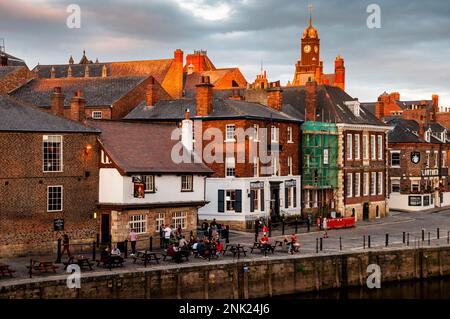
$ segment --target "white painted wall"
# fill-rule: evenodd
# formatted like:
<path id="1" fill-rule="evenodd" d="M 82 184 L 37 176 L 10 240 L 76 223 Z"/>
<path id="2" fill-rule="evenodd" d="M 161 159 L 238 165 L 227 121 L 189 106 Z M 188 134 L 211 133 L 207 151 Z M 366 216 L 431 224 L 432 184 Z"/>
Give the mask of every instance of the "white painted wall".
<path id="1" fill-rule="evenodd" d="M 121 176 L 119 172 L 113 168 L 100 168 L 99 203 L 133 204 L 160 203 L 181 202 L 204 201 L 204 181 L 205 177 L 193 175 L 193 192 L 181 192 L 181 176 L 171 175 L 165 175 L 159 176 L 155 175 L 155 181 L 156 193 L 146 193 L 144 198 L 133 198 L 134 188 L 131 176 Z"/>
<path id="2" fill-rule="evenodd" d="M 431 203 L 431 197 L 430 200 L 430 205 L 426 206 L 409 206 L 409 195 L 406 194 L 392 193 L 388 196 L 390 196 L 388 200 L 390 210 L 391 209 L 398 209 L 412 211 L 420 211 L 426 209 L 435 208 L 434 201 L 432 205 Z M 421 195 L 418 194 L 417 196 L 434 196 L 433 194 Z M 445 196 L 444 198 L 444 203 L 445 201 Z M 422 204 L 423 202 L 423 197 L 422 199 Z"/>

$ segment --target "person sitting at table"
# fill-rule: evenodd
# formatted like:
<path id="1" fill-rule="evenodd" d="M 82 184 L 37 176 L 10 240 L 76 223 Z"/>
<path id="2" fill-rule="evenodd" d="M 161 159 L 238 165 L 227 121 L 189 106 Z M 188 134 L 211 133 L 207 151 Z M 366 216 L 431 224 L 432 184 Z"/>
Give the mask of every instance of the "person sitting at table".
<path id="1" fill-rule="evenodd" d="M 217 257 L 219 257 L 223 251 L 223 247 L 224 249 L 222 242 L 219 241 L 221 240 L 218 240 L 215 247 L 215 252 Z"/>
<path id="2" fill-rule="evenodd" d="M 200 240 L 197 245 L 197 254 L 199 257 L 204 258 L 204 256 L 206 248 L 205 242 L 202 240 Z"/>
<path id="3" fill-rule="evenodd" d="M 265 256 L 266 258 L 267 256 L 267 251 L 269 248 L 269 240 L 266 234 L 264 234 L 264 235 L 260 240 L 261 247 L 264 252 Z"/>
<path id="4" fill-rule="evenodd" d="M 183 237 L 179 240 L 179 245 L 180 249 L 185 250 L 188 248 L 188 243 L 185 238 L 185 236 L 181 236 Z"/>
<path id="5" fill-rule="evenodd" d="M 289 244 L 288 245 L 288 252 L 289 254 L 293 254 L 293 253 L 295 249 L 295 247 L 297 243 L 297 238 L 295 234 L 292 234 L 290 240 Z"/>
<path id="6" fill-rule="evenodd" d="M 111 255 L 114 256 L 120 256 L 121 254 L 120 250 L 118 249 L 116 245 L 114 245 L 112 250 L 111 251 Z"/>

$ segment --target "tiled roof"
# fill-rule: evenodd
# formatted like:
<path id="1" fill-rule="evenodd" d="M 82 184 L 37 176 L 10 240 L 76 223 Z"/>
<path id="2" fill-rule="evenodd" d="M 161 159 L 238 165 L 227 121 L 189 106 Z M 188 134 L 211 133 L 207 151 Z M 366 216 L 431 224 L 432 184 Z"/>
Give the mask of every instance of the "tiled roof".
<path id="1" fill-rule="evenodd" d="M 17 71 L 24 67 L 22 66 L 0 66 L 0 78 L 5 76 L 9 74 Z"/>
<path id="2" fill-rule="evenodd" d="M 121 97 L 147 78 L 140 75 L 140 77 L 122 77 L 88 78 L 77 78 L 35 79 L 28 82 L 28 83 L 12 92 L 11 95 L 33 104 L 43 107 L 49 107 L 51 103 L 51 97 L 54 87 L 61 87 L 63 95 L 65 93 L 65 106 L 70 106 L 70 100 L 73 96 L 75 91 L 82 90 L 83 96 L 86 100 L 86 106 L 110 106 Z"/>
<path id="3" fill-rule="evenodd" d="M 385 125 L 380 121 L 362 105 L 360 107 L 360 115 L 356 116 L 345 104 L 344 102 L 355 101 L 356 99 L 347 94 L 345 91 L 337 87 L 325 85 L 317 85 L 317 109 L 318 121 L 327 122 L 353 124 L 361 124 L 383 126 Z M 292 105 L 292 108 L 282 108 L 285 112 L 300 119 L 304 119 L 306 100 L 306 86 L 300 87 L 289 87 L 283 88 L 283 102 L 288 105 Z"/>
<path id="4" fill-rule="evenodd" d="M 214 98 L 212 111 L 205 119 L 241 118 L 266 119 L 272 119 L 284 121 L 298 121 L 299 119 L 282 112 L 277 111 L 262 104 L 243 101 Z M 184 119 L 185 115 L 185 110 L 189 109 L 192 118 L 196 117 L 196 99 L 178 99 L 180 100 L 162 101 L 157 102 L 155 106 L 149 108 L 142 104 L 137 107 L 126 116 L 125 119 L 136 120 L 167 120 L 178 121 Z"/>
<path id="5" fill-rule="evenodd" d="M 408 120 L 401 118 L 393 118 L 387 121 L 387 123 L 392 126 L 395 128 L 389 132 L 389 143 L 418 143 L 422 142 L 425 143 L 424 139 L 418 137 L 417 133 L 419 129 L 419 124 L 414 120 Z M 431 123 L 427 125 L 426 129 L 431 129 L 432 133 L 439 133 L 444 132 L 445 128 L 439 124 L 435 123 Z M 430 143 L 443 143 L 432 135 L 431 135 Z"/>
<path id="6" fill-rule="evenodd" d="M 84 126 L 80 123 L 76 122 L 60 117 L 52 115 L 38 109 L 31 105 L 26 104 L 14 98 L 1 94 L 0 95 L 0 131 L 40 132 L 70 132 L 93 133 L 98 133 L 98 130 Z"/>
<path id="7" fill-rule="evenodd" d="M 88 66 L 89 70 L 89 77 L 101 77 L 102 75 L 103 66 L 107 65 L 107 75 L 110 75 L 109 71 L 108 64 L 102 63 L 95 63 L 91 64 L 74 64 L 52 65 L 39 65 L 34 68 L 33 71 L 36 72 L 39 78 L 51 78 L 51 71 L 53 67 L 55 74 L 54 78 L 64 78 L 68 77 L 68 69 L 70 65 L 72 76 L 77 78 L 85 76 L 86 66 Z"/>
<path id="8" fill-rule="evenodd" d="M 171 157 L 172 148 L 180 141 L 171 139 L 172 131 L 178 127 L 173 124 L 134 123 L 119 121 L 90 120 L 88 124 L 101 130 L 100 140 L 103 146 L 112 159 L 126 174 L 141 173 L 189 173 L 208 174 L 213 172 L 207 166 L 201 163 L 175 163 Z"/>

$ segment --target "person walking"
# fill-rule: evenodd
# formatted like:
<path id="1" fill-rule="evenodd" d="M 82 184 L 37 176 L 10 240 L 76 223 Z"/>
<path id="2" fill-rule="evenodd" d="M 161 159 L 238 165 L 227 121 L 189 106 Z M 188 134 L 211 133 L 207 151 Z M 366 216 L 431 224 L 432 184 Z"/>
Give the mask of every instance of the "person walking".
<path id="1" fill-rule="evenodd" d="M 130 233 L 129 234 L 129 240 L 131 243 L 131 256 L 135 256 L 136 254 L 136 249 L 137 235 L 134 229 L 131 229 Z"/>
<path id="2" fill-rule="evenodd" d="M 69 258 L 71 257 L 70 248 L 70 242 L 69 238 L 67 234 L 64 234 L 63 237 L 63 249 L 61 254 L 61 258 L 63 256 L 66 250 Z"/>
<path id="3" fill-rule="evenodd" d="M 328 238 L 327 229 L 328 228 L 327 223 L 327 219 L 326 217 L 323 219 L 322 226 L 324 230 L 324 236 L 323 236 L 324 238 Z"/>

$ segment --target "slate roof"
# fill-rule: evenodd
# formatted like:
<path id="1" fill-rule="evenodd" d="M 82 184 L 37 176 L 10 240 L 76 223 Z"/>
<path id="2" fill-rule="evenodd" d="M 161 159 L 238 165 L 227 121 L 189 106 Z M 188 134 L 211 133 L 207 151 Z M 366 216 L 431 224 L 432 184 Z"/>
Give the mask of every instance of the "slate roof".
<path id="1" fill-rule="evenodd" d="M 104 65 L 109 66 L 104 63 L 94 63 L 92 64 L 73 64 L 51 65 L 40 65 L 36 66 L 33 70 L 37 74 L 39 78 L 51 78 L 51 70 L 53 66 L 55 73 L 55 78 L 66 78 L 68 75 L 68 69 L 70 65 L 73 77 L 85 77 L 86 65 L 89 69 L 89 77 L 101 77 L 103 68 Z M 110 75 L 109 69 L 107 67 L 107 75 Z"/>
<path id="2" fill-rule="evenodd" d="M 148 173 L 188 173 L 209 174 L 213 172 L 204 163 L 175 163 L 171 157 L 172 148 L 180 141 L 171 139 L 172 131 L 178 127 L 174 124 L 134 123 L 121 121 L 89 120 L 88 125 L 98 128 L 102 132 L 99 138 L 101 143 L 115 164 L 127 174 Z"/>
<path id="3" fill-rule="evenodd" d="M 51 97 L 54 87 L 61 87 L 62 93 L 65 94 L 65 106 L 70 107 L 70 100 L 73 96 L 75 91 L 82 90 L 83 96 L 86 100 L 86 106 L 109 106 L 146 79 L 147 77 L 142 76 L 140 77 L 124 77 L 76 78 L 36 79 L 31 80 L 26 84 L 10 93 L 13 96 L 41 107 L 50 107 L 51 103 Z"/>
<path id="4" fill-rule="evenodd" d="M 419 129 L 419 124 L 414 120 L 408 120 L 401 118 L 393 118 L 386 122 L 393 127 L 394 125 L 394 129 L 389 132 L 389 143 L 427 143 L 424 139 L 418 137 L 417 133 Z M 439 124 L 435 123 L 430 123 L 432 124 L 427 125 L 426 129 L 431 129 L 433 134 L 434 132 L 441 133 L 447 129 Z M 429 142 L 434 143 L 442 143 L 442 141 L 437 139 L 432 134 Z"/>
<path id="5" fill-rule="evenodd" d="M 11 55 L 5 52 L 1 54 L 5 55 L 8 59 L 8 63 L 7 61 L 8 66 L 23 66 L 27 67 L 27 66 L 24 60 L 21 59 Z"/>
<path id="6" fill-rule="evenodd" d="M 282 121 L 299 121 L 299 119 L 282 112 L 277 111 L 261 104 L 243 101 L 214 98 L 212 111 L 207 117 L 201 118 L 205 120 L 212 119 L 247 118 L 258 119 L 272 119 Z M 179 121 L 185 118 L 185 110 L 189 109 L 191 118 L 196 118 L 196 99 L 178 99 L 180 100 L 158 101 L 155 106 L 148 108 L 142 103 L 129 113 L 125 118 L 131 120 L 162 120 Z"/>
<path id="7" fill-rule="evenodd" d="M 431 111 L 433 107 L 432 102 L 432 100 L 411 101 L 403 101 L 399 100 L 401 101 L 396 101 L 396 103 L 400 108 L 404 110 L 407 109 L 411 109 L 413 105 L 416 106 L 421 106 L 422 103 L 425 102 L 425 105 L 424 105 L 426 109 Z M 376 102 L 361 102 L 361 106 L 362 104 L 370 113 L 375 114 L 376 104 Z"/>
<path id="8" fill-rule="evenodd" d="M 344 103 L 345 102 L 357 100 L 338 87 L 324 85 L 317 85 L 317 120 L 324 122 L 354 124 L 358 124 L 384 126 L 385 124 L 379 120 L 362 105 L 360 107 L 360 116 L 356 116 Z M 300 87 L 289 87 L 283 88 L 283 102 L 291 106 L 283 107 L 283 111 L 294 117 L 304 119 L 306 100 L 306 89 L 305 85 Z"/>
<path id="9" fill-rule="evenodd" d="M 76 122 L 60 117 L 52 115 L 40 110 L 33 106 L 6 95 L 0 94 L 0 131 L 36 132 L 81 133 L 99 133 L 98 130 L 85 126 L 80 123 Z"/>

